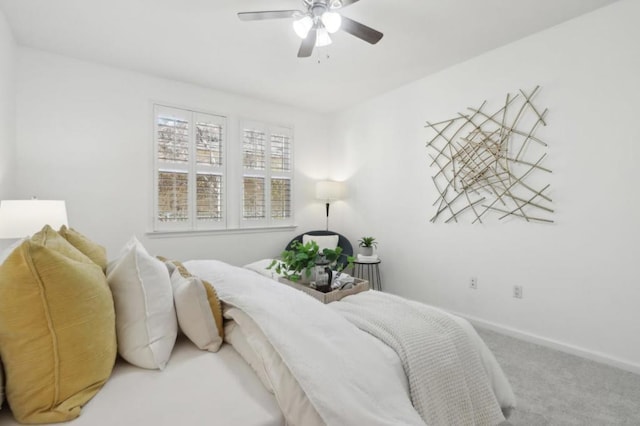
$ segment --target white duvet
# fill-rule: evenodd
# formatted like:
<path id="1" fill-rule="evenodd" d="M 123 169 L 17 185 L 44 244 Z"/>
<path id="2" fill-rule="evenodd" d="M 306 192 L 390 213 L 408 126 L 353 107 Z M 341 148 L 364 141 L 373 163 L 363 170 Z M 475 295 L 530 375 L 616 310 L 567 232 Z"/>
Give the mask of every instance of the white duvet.
<path id="1" fill-rule="evenodd" d="M 399 358 L 388 346 L 354 326 L 335 310 L 300 292 L 248 270 L 231 266 L 219 261 L 186 261 L 185 266 L 193 273 L 212 283 L 223 301 L 232 308 L 227 310 L 228 317 L 232 318 L 243 328 L 246 347 L 252 346 L 263 368 L 261 379 L 275 395 L 289 424 L 366 425 L 424 425 L 423 420 L 411 403 L 406 377 Z M 513 405 L 513 394 L 498 365 L 484 365 L 501 406 L 506 407 Z M 480 338 L 470 343 L 478 346 L 479 353 L 487 350 Z M 286 379 L 287 374 L 296 379 Z"/>

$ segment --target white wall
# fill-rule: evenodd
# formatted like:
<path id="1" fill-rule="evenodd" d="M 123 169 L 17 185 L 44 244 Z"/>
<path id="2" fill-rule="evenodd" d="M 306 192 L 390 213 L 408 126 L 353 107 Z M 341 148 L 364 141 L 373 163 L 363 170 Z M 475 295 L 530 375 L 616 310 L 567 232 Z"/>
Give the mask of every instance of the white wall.
<path id="1" fill-rule="evenodd" d="M 9 198 L 13 195 L 15 154 L 15 54 L 16 48 L 12 33 L 6 20 L 4 13 L 0 10 L 0 200 Z"/>
<path id="2" fill-rule="evenodd" d="M 348 178 L 352 197 L 338 210 L 335 228 L 355 241 L 364 234 L 378 236 L 384 287 L 392 292 L 423 301 L 545 340 L 550 344 L 559 341 L 569 349 L 640 371 L 640 281 L 637 270 L 640 234 L 639 145 L 637 122 L 640 115 L 640 25 L 640 1 L 625 0 L 496 50 L 376 98 L 337 115 L 333 151 L 344 152 L 333 171 L 333 178 Z M 556 212 L 554 225 L 529 224 L 517 221 L 481 225 L 430 223 L 437 194 L 430 180 L 436 169 L 429 169 L 425 143 L 432 133 L 423 128 L 426 120 L 435 122 L 453 117 L 457 112 L 486 100 L 495 106 L 504 101 L 505 93 L 534 88 L 538 83 L 543 87 L 537 103 L 550 107 L 549 124 L 540 134 L 550 145 L 548 166 L 554 171 L 550 178 Z M 513 284 L 524 285 L 524 299 L 514 299 L 511 295 Z M 478 290 L 469 289 L 469 279 L 478 276 Z"/>
<path id="3" fill-rule="evenodd" d="M 322 205 L 314 200 L 313 184 L 316 179 L 326 178 L 326 118 L 282 106 L 190 85 L 80 61 L 27 48 L 19 48 L 18 55 L 17 133 L 18 137 L 17 162 L 18 172 L 17 195 L 21 197 L 37 196 L 42 199 L 66 199 L 70 225 L 106 246 L 112 258 L 131 235 L 136 234 L 151 252 L 181 259 L 213 257 L 237 264 L 279 254 L 291 237 L 305 230 L 319 228 L 324 224 Z M 151 229 L 153 183 L 152 100 L 228 116 L 229 143 L 235 141 L 240 117 L 293 125 L 295 130 L 295 197 L 298 229 L 285 232 L 256 232 L 163 238 L 150 237 L 145 233 Z"/>

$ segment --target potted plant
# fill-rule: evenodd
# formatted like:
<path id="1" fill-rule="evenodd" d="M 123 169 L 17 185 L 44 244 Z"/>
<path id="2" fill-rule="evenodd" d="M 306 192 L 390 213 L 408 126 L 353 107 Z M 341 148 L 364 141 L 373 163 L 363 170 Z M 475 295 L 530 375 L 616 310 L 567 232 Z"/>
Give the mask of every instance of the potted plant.
<path id="1" fill-rule="evenodd" d="M 369 237 L 362 237 L 359 241 L 359 246 L 361 249 L 361 254 L 365 256 L 372 256 L 374 247 L 377 247 L 377 242 L 375 241 L 375 237 Z"/>
<path id="2" fill-rule="evenodd" d="M 337 265 L 337 261 L 340 257 L 342 253 L 342 248 L 338 247 L 333 250 L 325 248 L 321 254 L 319 251 L 319 247 L 315 241 L 309 241 L 306 245 L 298 241 L 294 241 L 290 250 L 282 251 L 280 259 L 275 259 L 266 269 L 275 269 L 276 273 L 281 274 L 287 279 L 296 282 L 309 282 L 312 276 L 312 272 L 320 256 L 324 255 L 331 268 L 340 271 L 344 268 Z M 353 262 L 353 257 L 348 257 L 348 266 L 352 266 Z"/>

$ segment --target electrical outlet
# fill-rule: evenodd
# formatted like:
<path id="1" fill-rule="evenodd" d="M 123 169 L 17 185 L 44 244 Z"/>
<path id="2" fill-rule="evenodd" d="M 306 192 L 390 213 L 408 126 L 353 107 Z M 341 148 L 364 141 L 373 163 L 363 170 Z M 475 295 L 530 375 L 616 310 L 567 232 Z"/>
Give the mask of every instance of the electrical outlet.
<path id="1" fill-rule="evenodd" d="M 523 287 L 520 285 L 515 285 L 513 288 L 513 297 L 515 298 L 522 299 L 523 297 Z"/>
<path id="2" fill-rule="evenodd" d="M 477 279 L 476 277 L 472 277 L 470 281 L 470 285 L 469 285 L 471 289 L 477 289 Z"/>

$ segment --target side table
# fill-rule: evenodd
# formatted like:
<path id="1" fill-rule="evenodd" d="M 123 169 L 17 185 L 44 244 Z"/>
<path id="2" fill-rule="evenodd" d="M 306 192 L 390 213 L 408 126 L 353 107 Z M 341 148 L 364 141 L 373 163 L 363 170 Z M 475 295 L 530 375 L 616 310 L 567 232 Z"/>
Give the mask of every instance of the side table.
<path id="1" fill-rule="evenodd" d="M 382 287 L 380 274 L 379 267 L 381 260 L 379 259 L 375 261 L 358 261 L 357 259 L 353 261 L 354 267 L 354 271 L 353 276 L 360 279 L 367 280 L 370 284 L 372 289 L 382 291 Z"/>

